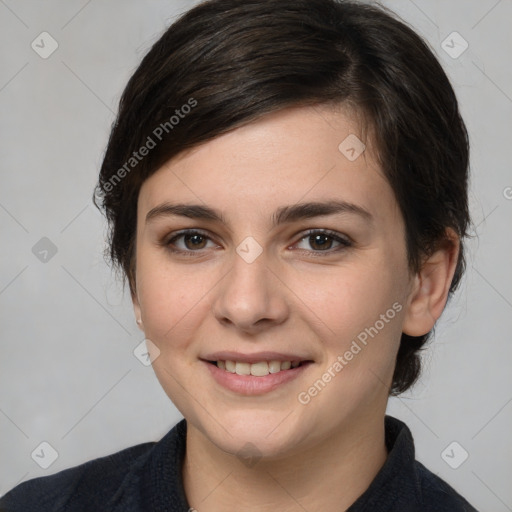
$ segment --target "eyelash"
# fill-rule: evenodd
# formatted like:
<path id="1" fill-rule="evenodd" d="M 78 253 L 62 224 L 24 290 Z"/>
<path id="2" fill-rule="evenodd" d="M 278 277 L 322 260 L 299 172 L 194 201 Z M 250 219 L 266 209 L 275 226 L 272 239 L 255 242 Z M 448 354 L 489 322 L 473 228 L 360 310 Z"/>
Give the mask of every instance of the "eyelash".
<path id="1" fill-rule="evenodd" d="M 326 250 L 309 250 L 298 249 L 298 250 L 319 256 L 330 255 L 339 252 L 352 246 L 353 244 L 349 238 L 333 231 L 322 229 L 311 229 L 306 231 L 294 245 L 314 235 L 323 235 L 340 244 L 337 248 Z M 199 235 L 209 240 L 212 240 L 210 236 L 205 232 L 197 229 L 186 229 L 175 234 L 170 239 L 166 238 L 160 243 L 172 253 L 190 256 L 194 256 L 201 253 L 204 249 L 194 250 L 189 250 L 173 249 L 172 246 L 176 241 L 188 235 Z"/>

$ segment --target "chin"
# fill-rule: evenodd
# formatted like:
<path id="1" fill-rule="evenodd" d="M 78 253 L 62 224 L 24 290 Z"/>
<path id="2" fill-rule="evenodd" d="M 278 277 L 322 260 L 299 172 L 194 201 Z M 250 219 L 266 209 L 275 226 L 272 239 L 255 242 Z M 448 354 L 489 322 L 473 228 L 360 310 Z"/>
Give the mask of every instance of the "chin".
<path id="1" fill-rule="evenodd" d="M 231 414 L 223 414 L 222 426 L 208 418 L 199 428 L 208 439 L 222 451 L 236 456 L 242 459 L 264 458 L 269 459 L 283 457 L 298 449 L 298 445 L 305 441 L 308 426 L 303 423 L 299 424 L 293 418 L 293 412 L 290 416 L 285 412 L 269 411 L 255 409 L 251 411 L 235 411 Z"/>

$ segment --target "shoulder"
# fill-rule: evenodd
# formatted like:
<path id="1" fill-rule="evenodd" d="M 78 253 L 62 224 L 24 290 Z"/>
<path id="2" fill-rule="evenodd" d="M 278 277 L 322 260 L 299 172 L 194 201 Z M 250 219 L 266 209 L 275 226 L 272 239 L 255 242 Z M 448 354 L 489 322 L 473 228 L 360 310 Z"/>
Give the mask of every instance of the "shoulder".
<path id="1" fill-rule="evenodd" d="M 361 508 L 354 508 L 354 512 L 361 510 L 377 510 L 413 512 L 435 511 L 440 512 L 477 512 L 475 508 L 471 505 L 446 482 L 426 468 L 423 464 L 415 459 L 415 449 L 412 433 L 405 423 L 391 416 L 385 416 L 386 446 L 388 450 L 388 458 L 366 493 L 358 503 Z"/>
<path id="2" fill-rule="evenodd" d="M 477 512 L 477 510 L 452 488 L 449 484 L 427 469 L 424 465 L 415 460 L 416 472 L 420 483 L 421 493 L 421 499 L 424 510 L 435 510 L 439 512 Z"/>
<path id="3" fill-rule="evenodd" d="M 95 505 L 99 511 L 105 506 L 105 502 L 112 497 L 121 486 L 126 476 L 145 461 L 156 443 L 150 442 L 130 447 L 110 455 L 96 459 L 49 476 L 36 478 L 25 482 L 17 486 L 0 499 L 0 512 L 43 512 L 47 511 L 57 512 L 91 510 Z"/>

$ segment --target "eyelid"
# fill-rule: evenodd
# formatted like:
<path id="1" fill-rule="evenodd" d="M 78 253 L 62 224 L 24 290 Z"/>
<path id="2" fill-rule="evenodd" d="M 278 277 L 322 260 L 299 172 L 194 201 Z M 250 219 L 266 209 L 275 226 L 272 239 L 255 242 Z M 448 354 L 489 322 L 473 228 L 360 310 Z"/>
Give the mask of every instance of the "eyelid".
<path id="1" fill-rule="evenodd" d="M 324 254 L 332 254 L 340 250 L 353 246 L 354 243 L 352 239 L 346 235 L 329 229 L 323 228 L 311 228 L 301 234 L 299 239 L 292 245 L 295 245 L 302 241 L 310 236 L 318 234 L 327 236 L 331 238 L 341 245 L 337 248 L 328 250 L 320 251 L 305 250 L 301 249 L 297 249 L 305 252 L 317 254 L 321 255 Z"/>
<path id="2" fill-rule="evenodd" d="M 212 240 L 212 236 L 205 230 L 197 228 L 187 228 L 182 230 L 174 231 L 163 238 L 163 243 L 167 244 L 176 239 L 184 235 L 199 234 L 208 238 Z"/>

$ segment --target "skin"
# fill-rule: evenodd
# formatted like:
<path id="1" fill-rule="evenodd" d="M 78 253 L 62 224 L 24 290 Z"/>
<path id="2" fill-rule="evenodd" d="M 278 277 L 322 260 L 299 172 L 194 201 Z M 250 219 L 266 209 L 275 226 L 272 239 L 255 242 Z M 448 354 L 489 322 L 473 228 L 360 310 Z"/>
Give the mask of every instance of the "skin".
<path id="1" fill-rule="evenodd" d="M 136 317 L 153 347 L 153 366 L 160 384 L 188 422 L 187 451 L 183 469 L 185 491 L 190 505 L 200 512 L 245 510 L 261 511 L 345 510 L 366 490 L 385 461 L 384 416 L 401 332 L 417 336 L 430 331 L 445 305 L 456 262 L 459 240 L 448 230 L 446 243 L 426 261 L 422 271 L 412 274 L 407 263 L 403 219 L 391 189 L 375 160 L 371 141 L 367 140 L 365 152 L 351 162 L 337 148 L 349 134 L 360 134 L 358 122 L 345 108 L 301 107 L 276 112 L 177 156 L 145 181 L 139 195 L 136 252 L 136 290 L 133 300 Z M 314 361 L 298 378 L 263 396 L 243 396 L 219 386 L 199 357 L 218 350 L 292 352 Z M 297 400 L 347 350 L 359 333 L 371 326 L 397 302 L 403 307 L 306 406 Z M 272 225 L 272 214 L 282 206 L 342 199 L 369 211 L 373 220 L 348 212 Z M 220 210 L 225 222 L 168 215 L 146 220 L 147 213 L 164 202 L 198 204 Z M 310 228 L 333 231 L 353 242 L 348 248 L 328 237 L 319 246 L 304 233 Z M 250 235 L 264 251 L 250 264 L 235 250 Z M 206 232 L 207 238 L 180 239 L 165 245 L 178 230 L 194 228 Z M 248 442 L 259 458 L 251 466 L 236 455 Z M 173 253 L 171 248 L 188 253 Z"/>

